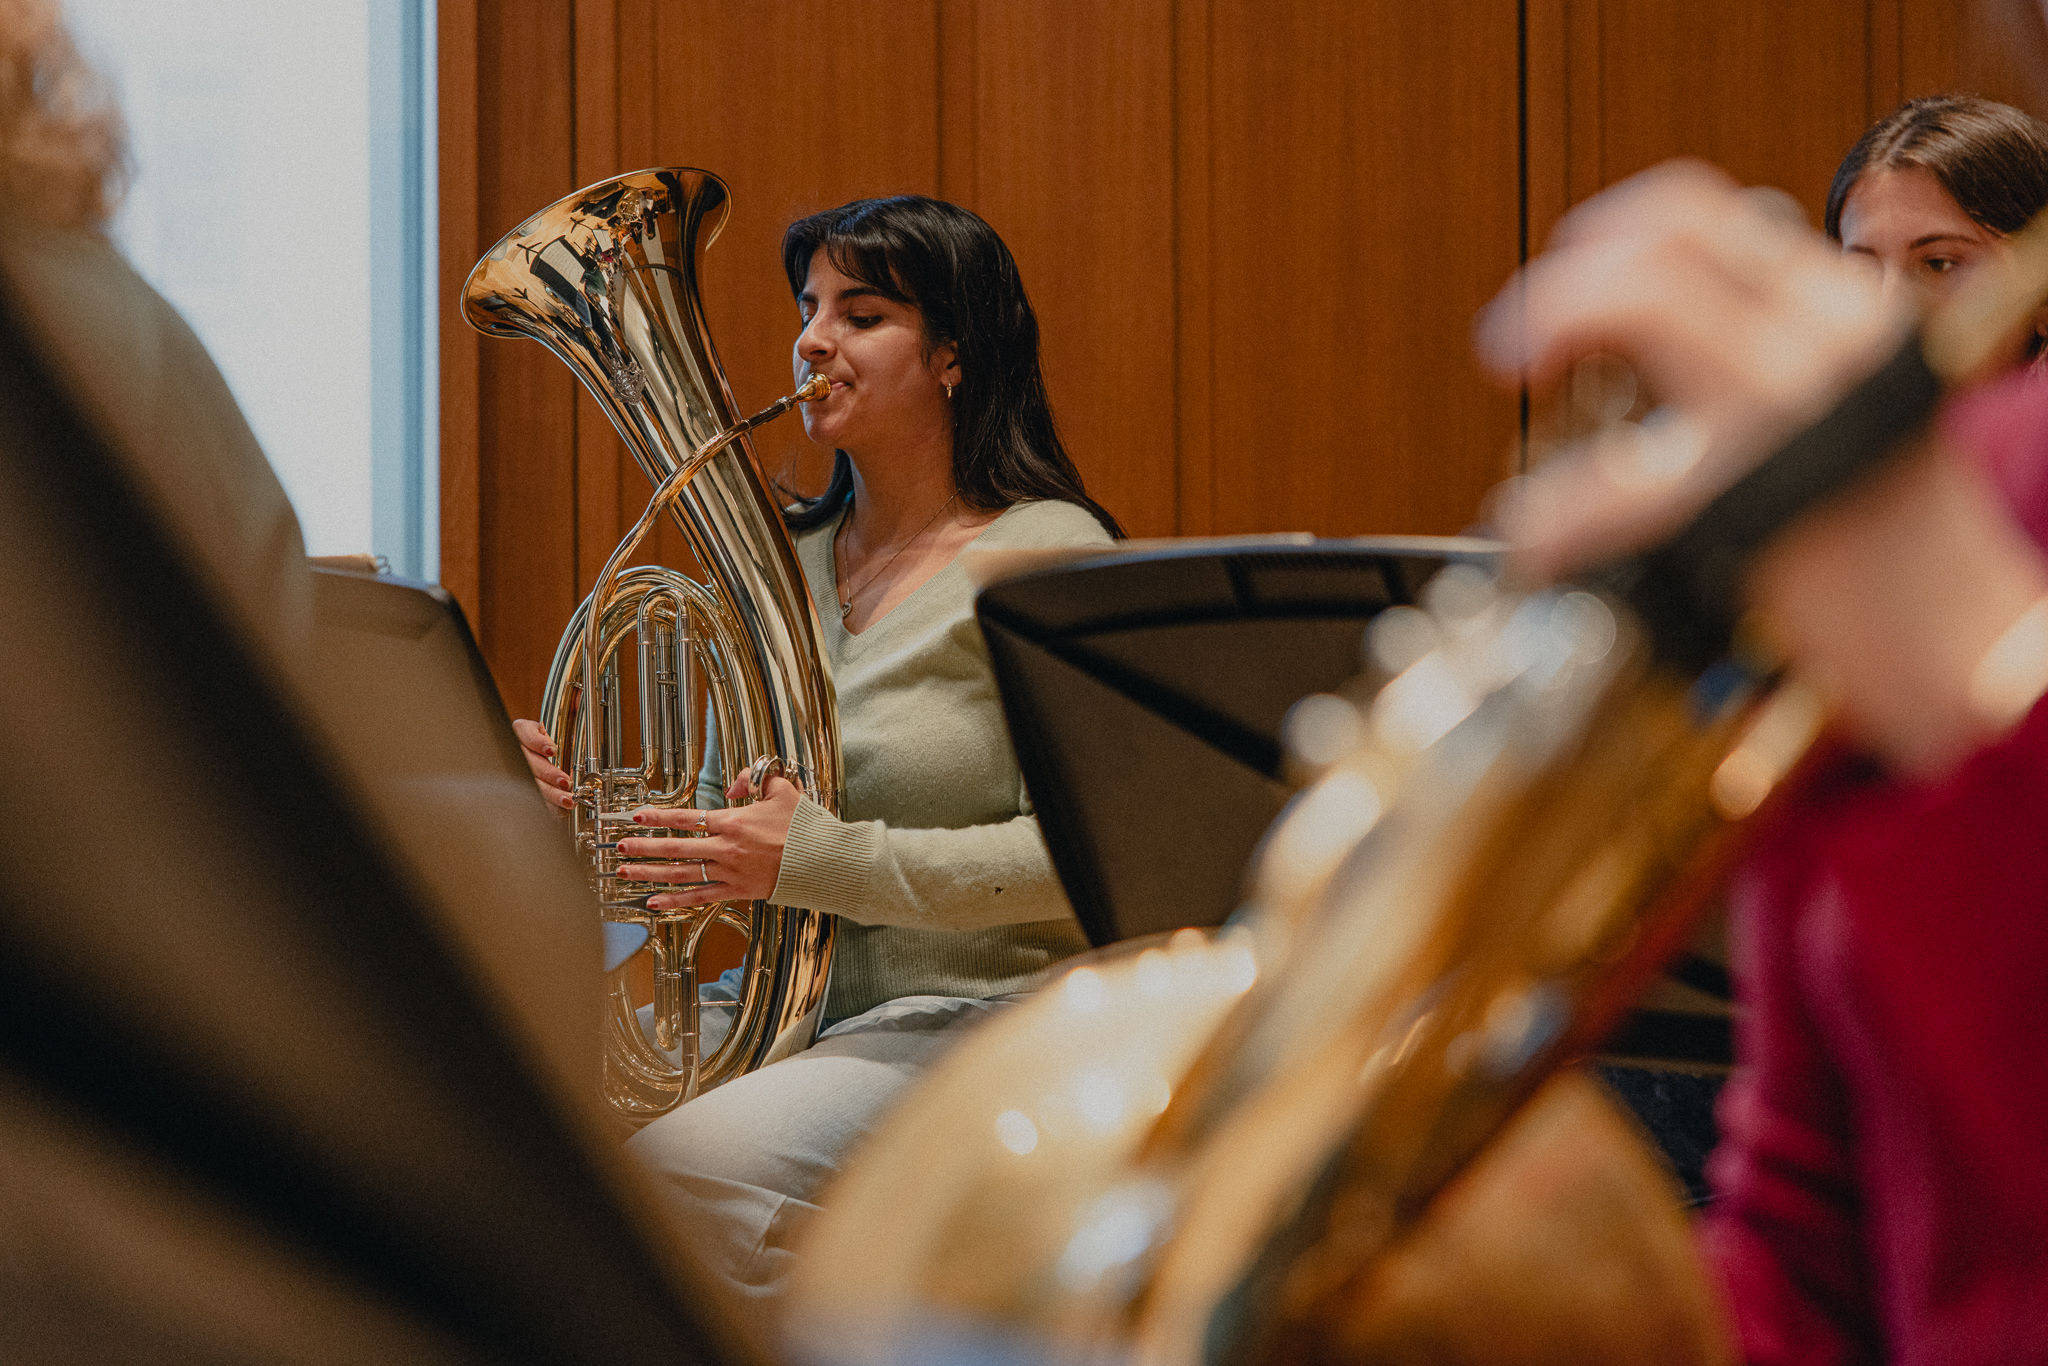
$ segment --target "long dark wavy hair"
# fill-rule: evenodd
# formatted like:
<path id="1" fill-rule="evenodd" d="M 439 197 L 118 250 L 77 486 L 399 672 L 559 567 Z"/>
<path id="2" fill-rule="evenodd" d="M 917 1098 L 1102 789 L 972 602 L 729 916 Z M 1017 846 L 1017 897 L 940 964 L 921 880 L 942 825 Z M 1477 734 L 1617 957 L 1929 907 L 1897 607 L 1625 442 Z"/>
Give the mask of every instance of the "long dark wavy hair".
<path id="1" fill-rule="evenodd" d="M 964 208 L 928 197 L 909 195 L 860 200 L 797 220 L 785 233 L 781 254 L 793 295 L 801 296 L 814 256 L 822 248 L 838 271 L 891 299 L 918 309 L 926 356 L 949 342 L 956 346 L 961 378 L 952 397 L 952 474 L 962 502 L 981 511 L 996 511 L 1027 501 L 1067 501 L 1088 510 L 1113 537 L 1124 534 L 1113 516 L 1090 497 L 1057 431 L 1040 365 L 1038 324 L 1010 252 L 988 223 Z M 816 499 L 798 499 L 784 517 L 794 531 L 823 525 L 847 504 L 853 489 L 850 457 L 837 450 L 828 487 Z"/>

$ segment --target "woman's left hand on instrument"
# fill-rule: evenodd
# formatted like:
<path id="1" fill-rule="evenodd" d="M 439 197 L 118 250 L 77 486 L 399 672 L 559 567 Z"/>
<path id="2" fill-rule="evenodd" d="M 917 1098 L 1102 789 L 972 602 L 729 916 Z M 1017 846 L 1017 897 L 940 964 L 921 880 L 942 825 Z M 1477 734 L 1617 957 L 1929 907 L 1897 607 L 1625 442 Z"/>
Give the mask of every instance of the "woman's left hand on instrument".
<path id="1" fill-rule="evenodd" d="M 566 810 L 573 806 L 573 782 L 569 775 L 552 761 L 558 756 L 557 748 L 549 735 L 537 722 L 526 719 L 513 720 L 513 729 L 527 764 L 544 798 L 553 806 Z"/>
<path id="2" fill-rule="evenodd" d="M 650 910 L 666 911 L 729 901 L 769 898 L 777 880 L 790 825 L 801 793 L 788 779 L 772 777 L 759 800 L 716 810 L 643 807 L 635 819 L 645 826 L 673 828 L 699 837 L 682 839 L 652 836 L 620 840 L 620 855 L 631 862 L 630 878 L 650 882 L 707 883 L 649 897 Z M 744 776 L 727 790 L 728 800 L 744 802 L 750 791 Z"/>

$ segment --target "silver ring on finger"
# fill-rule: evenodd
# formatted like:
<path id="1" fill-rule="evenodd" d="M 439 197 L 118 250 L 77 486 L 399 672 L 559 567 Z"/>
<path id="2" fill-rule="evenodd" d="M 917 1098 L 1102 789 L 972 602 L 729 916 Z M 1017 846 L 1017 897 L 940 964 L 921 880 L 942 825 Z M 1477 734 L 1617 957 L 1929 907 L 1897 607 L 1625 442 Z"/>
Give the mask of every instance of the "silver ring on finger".
<path id="1" fill-rule="evenodd" d="M 696 860 L 699 864 L 699 882 L 710 882 L 708 874 L 707 861 L 701 858 Z"/>

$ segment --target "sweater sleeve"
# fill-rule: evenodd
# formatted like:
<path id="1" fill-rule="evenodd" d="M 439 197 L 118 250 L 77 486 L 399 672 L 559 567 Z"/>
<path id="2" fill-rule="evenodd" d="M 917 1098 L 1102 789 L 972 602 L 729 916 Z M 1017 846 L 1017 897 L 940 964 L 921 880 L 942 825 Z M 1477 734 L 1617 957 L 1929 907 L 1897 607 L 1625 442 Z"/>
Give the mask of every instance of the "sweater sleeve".
<path id="1" fill-rule="evenodd" d="M 806 796 L 799 804 L 788 835 L 773 901 L 836 914 L 863 924 L 953 932 L 1072 918 L 1071 908 L 1056 876 L 1035 816 L 1022 814 L 1006 822 L 953 829 L 894 829 L 878 821 L 842 822 Z"/>
<path id="2" fill-rule="evenodd" d="M 1701 1225 L 1700 1246 L 1722 1282 L 1734 1315 L 1745 1361 L 1754 1366 L 1848 1366 L 1880 1360 L 1862 1242 L 1849 1101 L 1800 991 L 1796 927 L 1798 909 L 1815 895 L 1817 813 L 1802 803 L 1788 803 L 1778 827 L 1759 842 L 1733 892 L 1734 965 L 1737 982 L 1737 1055 L 1742 1061 L 1716 1107 L 1722 1135 L 1708 1169 L 1718 1197 Z"/>

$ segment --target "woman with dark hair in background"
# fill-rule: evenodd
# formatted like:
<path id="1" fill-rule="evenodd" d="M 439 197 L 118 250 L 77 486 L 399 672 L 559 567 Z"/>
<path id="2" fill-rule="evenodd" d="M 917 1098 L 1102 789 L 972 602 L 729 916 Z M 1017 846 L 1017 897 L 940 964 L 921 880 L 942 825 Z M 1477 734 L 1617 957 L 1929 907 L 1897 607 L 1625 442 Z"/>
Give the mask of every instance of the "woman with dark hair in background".
<path id="1" fill-rule="evenodd" d="M 1948 95 L 1913 100 L 1868 130 L 1843 161 L 1830 186 L 1824 229 L 1852 255 L 1880 267 L 1886 288 L 1912 287 L 1934 302 L 1946 297 L 1982 263 L 2010 256 L 2009 239 L 2048 203 L 2048 126 L 2016 108 L 1975 97 Z M 2039 359 L 2048 330 L 2048 310 L 2010 359 Z"/>
<path id="2" fill-rule="evenodd" d="M 835 817 L 778 778 L 751 804 L 719 809 L 700 788 L 701 810 L 645 811 L 647 824 L 708 829 L 703 862 L 640 866 L 639 877 L 693 884 L 649 901 L 656 910 L 759 897 L 841 916 L 825 1028 L 814 1048 L 722 1086 L 648 1126 L 630 1144 L 670 1182 L 709 1269 L 758 1306 L 788 1269 L 792 1239 L 847 1151 L 953 1035 L 1051 964 L 1087 947 L 1053 871 L 1012 751 L 960 553 L 966 548 L 1107 546 L 1118 526 L 1088 495 L 1056 432 L 1039 364 L 1037 324 L 1009 251 L 983 220 L 949 203 L 906 196 L 857 202 L 795 222 L 784 237 L 783 260 L 804 324 L 794 346 L 795 378 L 828 377 L 830 396 L 802 409 L 808 435 L 836 451 L 829 487 L 787 514 L 820 618 L 840 709 L 845 762 L 843 815 Z M 669 841 L 626 841 L 625 855 L 660 855 Z M 537 764 L 544 783 L 567 789 L 559 770 Z M 547 743 L 522 722 L 529 749 Z M 748 797 L 744 777 L 725 795 Z"/>
<path id="3" fill-rule="evenodd" d="M 1746 558 L 1742 587 L 1751 625 L 1833 709 L 1834 737 L 1776 804 L 1732 890 L 1737 1066 L 1719 1102 L 1723 1139 L 1707 1169 L 1718 1196 L 1701 1229 L 1751 1364 L 2048 1362 L 2048 1092 L 2038 1076 L 2048 1030 L 2040 1005 L 2048 970 L 2048 652 L 2048 387 L 2020 373 L 1925 411 L 1933 383 L 1899 379 L 1921 296 L 1877 289 L 1831 245 L 1785 224 L 1719 173 L 1685 164 L 1655 169 L 1580 206 L 1481 323 L 1482 346 L 1503 376 L 1546 386 L 1587 353 L 1624 356 L 1688 426 L 1689 457 L 1644 478 L 1586 451 L 1532 473 L 1503 503 L 1502 528 L 1524 575 L 1561 576 L 1662 542 L 1775 449 L 1807 462 L 1885 458 L 1856 484 L 1798 512 L 1786 507 L 1786 474 L 1765 494 L 1752 484 L 1743 516 L 1780 518 L 1778 532 Z M 2026 175 L 1972 160 L 1986 108 L 1977 102 L 1929 101 L 1905 110 L 1868 136 L 1837 183 L 1828 221 L 1856 251 L 1860 195 L 1890 173 L 1931 183 L 2000 249 L 2025 209 L 1994 213 L 1976 187 Z M 1937 290 L 1964 256 L 1934 241 L 1922 244 L 1923 278 Z M 2026 286 L 2010 279 L 2015 359 L 2024 348 Z M 2037 124 L 1992 115 L 2031 145 Z M 1913 264 L 1870 248 L 1899 280 Z M 1930 233 L 1915 228 L 1890 245 L 1908 248 Z M 1853 419 L 1821 421 L 1839 400 Z"/>

